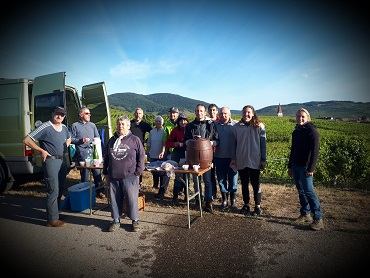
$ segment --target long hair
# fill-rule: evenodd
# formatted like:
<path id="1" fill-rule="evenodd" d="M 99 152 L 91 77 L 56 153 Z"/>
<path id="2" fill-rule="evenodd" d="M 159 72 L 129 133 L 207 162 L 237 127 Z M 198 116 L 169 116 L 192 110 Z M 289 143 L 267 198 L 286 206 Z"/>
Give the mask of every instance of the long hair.
<path id="1" fill-rule="evenodd" d="M 248 108 L 250 108 L 251 109 L 253 113 L 253 118 L 252 116 L 251 122 L 252 126 L 257 127 L 261 124 L 264 124 L 259 118 L 256 112 L 254 107 L 251 105 L 247 105 L 243 107 L 242 111 L 243 111 Z"/>

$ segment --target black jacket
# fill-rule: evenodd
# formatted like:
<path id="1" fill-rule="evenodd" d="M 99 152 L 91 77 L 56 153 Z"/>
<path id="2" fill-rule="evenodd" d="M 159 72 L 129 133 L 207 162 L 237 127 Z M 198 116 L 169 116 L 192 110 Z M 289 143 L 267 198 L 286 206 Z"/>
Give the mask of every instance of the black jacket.
<path id="1" fill-rule="evenodd" d="M 307 172 L 312 172 L 315 170 L 318 159 L 319 153 L 319 134 L 315 125 L 311 122 L 308 122 L 303 125 L 296 125 L 295 129 L 292 134 L 292 142 L 290 155 L 288 164 L 288 168 L 291 168 L 291 165 L 294 164 L 298 166 L 307 166 Z"/>

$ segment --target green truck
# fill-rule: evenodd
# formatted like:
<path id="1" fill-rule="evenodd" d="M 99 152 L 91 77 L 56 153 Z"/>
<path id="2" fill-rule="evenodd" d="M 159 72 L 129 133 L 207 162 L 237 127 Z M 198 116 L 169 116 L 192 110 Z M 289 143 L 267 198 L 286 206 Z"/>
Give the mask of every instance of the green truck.
<path id="1" fill-rule="evenodd" d="M 103 144 L 112 136 L 108 98 L 105 83 L 101 82 L 84 86 L 82 88 L 80 97 L 77 89 L 65 84 L 66 75 L 65 71 L 37 77 L 33 79 L 26 78 L 10 79 L 0 78 L 0 193 L 9 190 L 17 179 L 26 177 L 35 178 L 42 177 L 42 163 L 41 158 L 38 152 L 34 152 L 28 146 L 24 145 L 22 141 L 25 136 L 43 122 L 50 120 L 52 107 L 57 106 L 62 106 L 68 111 L 63 123 L 70 128 L 71 124 L 79 120 L 79 110 L 82 105 L 87 106 L 90 110 L 92 114 L 91 121 L 95 123 L 101 136 Z M 72 156 L 74 151 L 70 148 L 67 156 L 70 169 L 75 166 L 75 162 Z"/>

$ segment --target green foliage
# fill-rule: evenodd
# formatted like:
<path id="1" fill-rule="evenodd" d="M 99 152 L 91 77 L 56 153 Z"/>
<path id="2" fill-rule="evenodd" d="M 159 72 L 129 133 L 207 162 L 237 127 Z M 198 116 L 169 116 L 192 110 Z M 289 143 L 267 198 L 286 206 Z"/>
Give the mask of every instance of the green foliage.
<path id="1" fill-rule="evenodd" d="M 336 184 L 336 183 L 343 184 L 349 187 L 352 185 L 363 185 L 369 182 L 370 172 L 369 167 L 369 151 L 366 147 L 364 140 L 356 136 L 352 137 L 344 137 L 340 138 L 336 137 L 328 138 L 324 138 L 321 143 L 318 170 L 316 175 L 322 182 Z"/>
<path id="2" fill-rule="evenodd" d="M 343 185 L 354 188 L 356 187 L 369 186 L 370 182 L 370 124 L 327 120 L 313 119 L 313 122 L 317 127 L 320 134 L 320 150 L 318 163 L 315 172 L 315 183 L 326 185 Z M 295 126 L 295 117 L 260 116 L 261 120 L 265 123 L 267 138 L 267 168 L 261 172 L 261 180 L 285 183 L 292 183 L 291 179 L 287 174 L 287 167 L 290 150 L 292 132 Z M 122 115 L 126 115 L 133 119 L 133 112 L 122 111 L 116 107 L 111 109 L 111 118 L 114 129 L 117 118 Z M 157 113 L 147 114 L 144 111 L 144 120 L 154 126 L 154 119 Z M 170 119 L 167 111 L 160 115 L 164 118 L 165 122 Z M 186 114 L 191 122 L 195 117 L 194 113 L 190 112 Z"/>
<path id="3" fill-rule="evenodd" d="M 320 150 L 318 163 L 315 172 L 315 182 L 326 185 L 344 185 L 348 187 L 359 187 L 368 186 L 370 182 L 370 145 L 370 125 L 364 123 L 348 122 L 314 119 L 313 122 L 317 127 L 320 134 Z M 262 116 L 261 119 L 266 125 L 267 142 L 267 169 L 260 174 L 262 179 L 286 182 L 292 181 L 287 174 L 287 165 L 290 151 L 291 137 L 292 132 L 295 126 L 295 117 Z"/>

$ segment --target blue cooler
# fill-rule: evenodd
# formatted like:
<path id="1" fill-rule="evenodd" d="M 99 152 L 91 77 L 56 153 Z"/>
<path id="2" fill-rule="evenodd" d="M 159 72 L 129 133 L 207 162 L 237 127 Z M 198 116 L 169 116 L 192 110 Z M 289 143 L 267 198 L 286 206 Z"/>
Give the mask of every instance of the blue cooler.
<path id="1" fill-rule="evenodd" d="M 90 182 L 84 182 L 69 187 L 68 189 L 70 202 L 71 206 L 71 210 L 76 212 L 80 212 L 90 208 Z M 95 184 L 92 184 L 92 205 L 93 207 L 96 203 L 96 199 Z"/>

